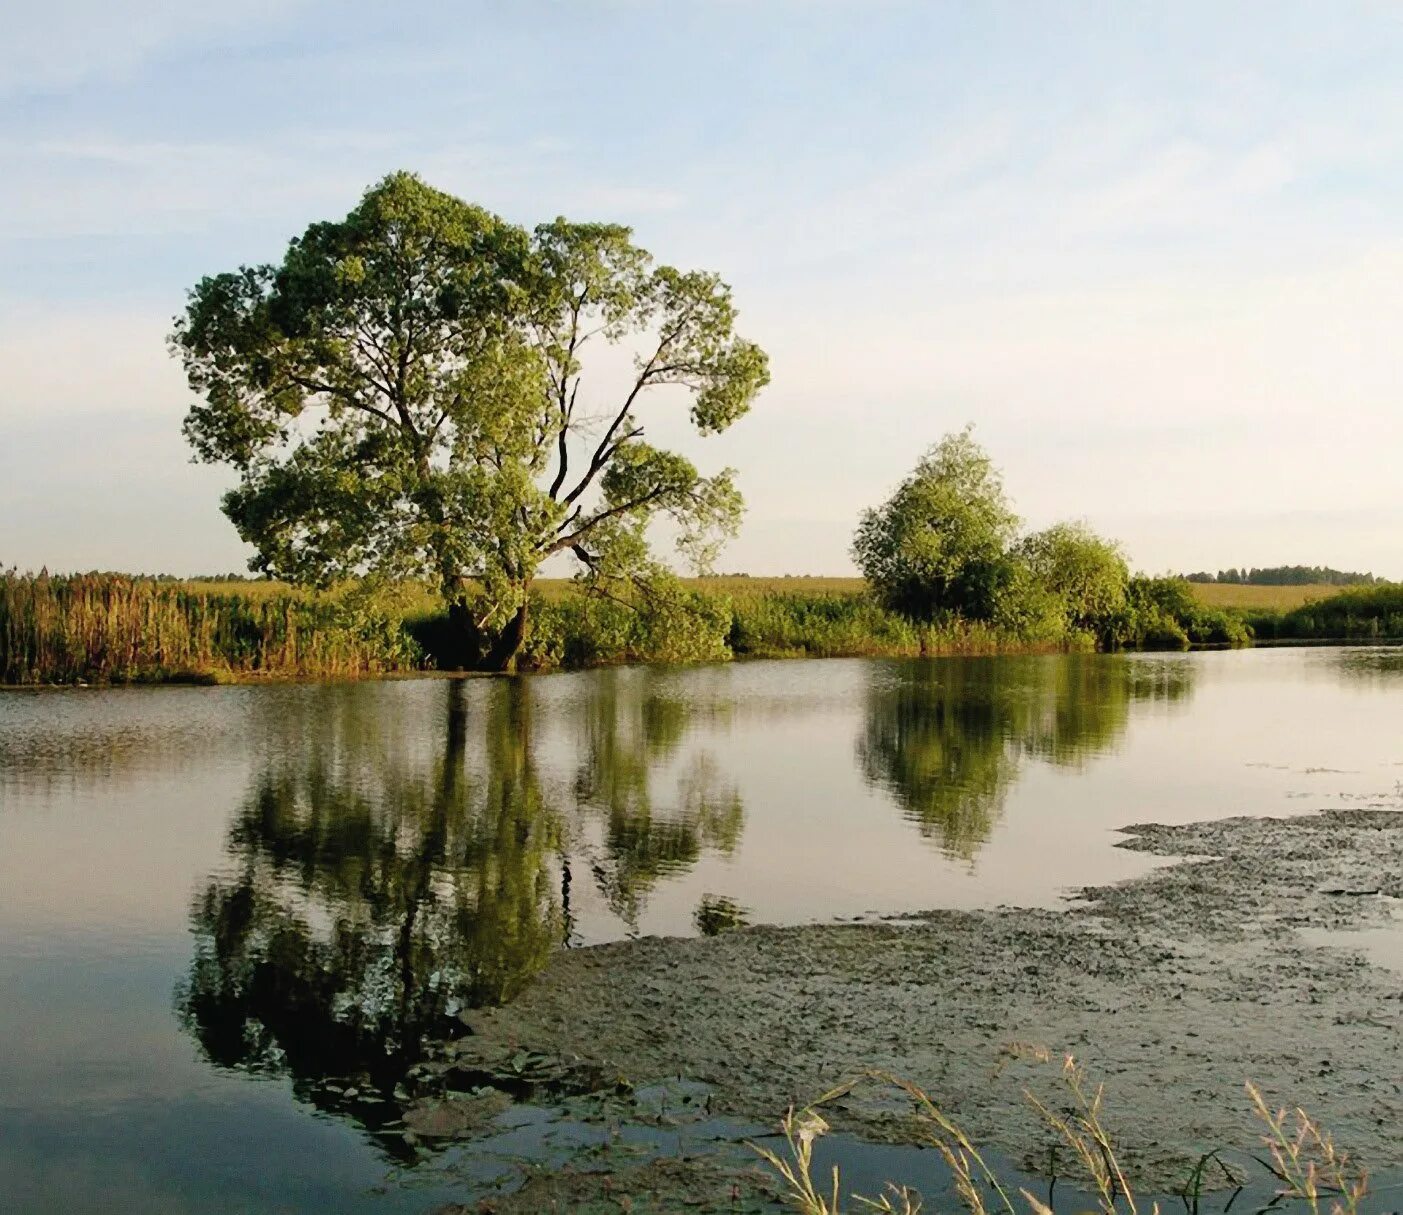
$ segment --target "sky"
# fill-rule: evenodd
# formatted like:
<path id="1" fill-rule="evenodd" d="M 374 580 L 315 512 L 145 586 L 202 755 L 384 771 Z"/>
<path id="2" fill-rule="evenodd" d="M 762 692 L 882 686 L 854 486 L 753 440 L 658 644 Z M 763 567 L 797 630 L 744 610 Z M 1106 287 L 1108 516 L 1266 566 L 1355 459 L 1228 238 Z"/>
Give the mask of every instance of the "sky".
<path id="1" fill-rule="evenodd" d="M 769 350 L 773 379 L 749 415 L 724 435 L 686 444 L 701 469 L 736 467 L 750 509 L 719 568 L 761 574 L 846 573 L 858 513 L 883 500 L 929 445 L 971 421 L 1030 529 L 1076 518 L 1121 541 L 1134 567 L 1151 572 L 1304 562 L 1403 575 L 1403 5 L 1379 3 L 875 0 L 590 0 L 490 3 L 138 0 L 7 4 L 0 93 L 0 566 L 190 573 L 242 569 L 249 554 L 218 509 L 230 472 L 191 464 L 179 427 L 191 396 L 164 340 L 187 289 L 203 275 L 275 259 L 307 222 L 344 216 L 369 184 L 399 168 L 527 225 L 557 216 L 625 222 L 662 262 L 719 271 L 734 287 L 742 332 Z"/>

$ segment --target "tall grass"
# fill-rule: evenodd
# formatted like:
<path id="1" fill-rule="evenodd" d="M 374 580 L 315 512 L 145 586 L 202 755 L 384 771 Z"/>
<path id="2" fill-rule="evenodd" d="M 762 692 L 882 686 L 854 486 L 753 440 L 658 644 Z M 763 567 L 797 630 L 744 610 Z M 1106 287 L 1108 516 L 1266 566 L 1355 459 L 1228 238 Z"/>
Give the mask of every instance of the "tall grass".
<path id="1" fill-rule="evenodd" d="M 786 1205 L 803 1215 L 841 1215 L 846 1208 L 890 1215 L 917 1215 L 925 1209 L 919 1192 L 892 1183 L 877 1196 L 850 1195 L 855 1206 L 846 1206 L 838 1167 L 821 1182 L 814 1178 L 813 1153 L 815 1141 L 831 1129 L 821 1111 L 865 1082 L 890 1087 L 908 1099 L 914 1116 L 914 1137 L 921 1146 L 936 1148 L 949 1168 L 956 1196 L 970 1215 L 1053 1215 L 1049 1206 L 1026 1189 L 1020 1189 L 1022 1203 L 1016 1203 L 1009 1189 L 959 1125 L 916 1084 L 876 1070 L 828 1092 L 802 1111 L 790 1110 L 781 1122 L 787 1154 L 752 1145 L 784 1185 Z M 1276 1195 L 1264 1210 L 1286 1199 L 1302 1201 L 1311 1215 L 1356 1215 L 1367 1190 L 1367 1176 L 1305 1110 L 1273 1110 L 1251 1082 L 1245 1086 L 1271 1160 L 1262 1162 L 1276 1182 Z M 1028 1090 L 1024 1095 L 1040 1119 L 1067 1148 L 1101 1215 L 1160 1215 L 1160 1206 L 1137 1198 L 1104 1119 L 1102 1087 L 1092 1086 L 1070 1055 L 1061 1068 L 1069 1099 L 1049 1103 Z M 1213 1160 L 1239 1191 L 1243 1183 L 1213 1151 L 1198 1161 L 1180 1195 L 1187 1211 L 1196 1211 L 1206 1165 Z"/>
<path id="2" fill-rule="evenodd" d="M 347 677 L 435 666 L 435 654 L 452 640 L 440 597 L 416 583 L 393 588 L 392 596 L 357 585 L 334 594 L 317 594 L 266 581 L 210 580 L 192 583 L 112 574 L 26 575 L 0 572 L 0 684 L 151 681 L 269 677 Z M 857 579 L 725 578 L 684 580 L 679 598 L 638 611 L 608 600 L 587 599 L 567 579 L 541 582 L 523 666 L 539 670 L 630 662 L 722 661 L 732 657 L 840 657 L 1018 653 L 1092 648 L 1092 637 L 1074 632 L 1020 632 L 954 616 L 934 622 L 916 622 L 881 606 Z M 1385 585 L 1345 590 L 1285 612 L 1232 612 L 1205 606 L 1195 586 L 1169 579 L 1135 579 L 1125 611 L 1108 626 L 1102 645 L 1145 648 L 1280 638 L 1372 639 L 1403 636 L 1403 586 Z"/>
<path id="3" fill-rule="evenodd" d="M 886 609 L 866 594 L 841 591 L 798 593 L 773 591 L 739 596 L 732 601 L 728 644 L 734 654 L 755 657 L 806 657 L 923 656 L 1085 648 L 1089 639 L 1064 636 L 1025 636 L 981 622 L 952 617 L 944 621 L 918 622 Z"/>
<path id="4" fill-rule="evenodd" d="M 354 676 L 412 668 L 418 662 L 416 649 L 393 618 L 357 596 L 313 596 L 294 592 L 246 594 L 235 589 L 215 594 L 167 582 L 116 575 L 27 575 L 0 573 L 0 684 L 151 681 L 189 679 L 208 681 L 241 676 Z"/>

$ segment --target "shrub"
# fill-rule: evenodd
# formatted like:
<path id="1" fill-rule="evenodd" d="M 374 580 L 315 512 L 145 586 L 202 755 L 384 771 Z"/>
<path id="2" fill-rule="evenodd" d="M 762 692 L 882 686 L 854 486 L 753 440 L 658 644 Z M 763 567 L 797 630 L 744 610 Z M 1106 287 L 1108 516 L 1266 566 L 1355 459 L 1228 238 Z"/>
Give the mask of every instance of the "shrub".
<path id="1" fill-rule="evenodd" d="M 1382 584 L 1349 589 L 1324 599 L 1312 601 L 1281 616 L 1274 622 L 1271 635 L 1281 638 L 1357 640 L 1403 639 L 1403 584 Z"/>
<path id="2" fill-rule="evenodd" d="M 1107 622 L 1107 644 L 1152 649 L 1181 649 L 1193 644 L 1243 644 L 1252 640 L 1252 633 L 1240 616 L 1223 610 L 1204 606 L 1197 600 L 1189 583 L 1185 579 L 1136 577 L 1129 581 L 1125 606 L 1120 613 Z"/>
<path id="3" fill-rule="evenodd" d="M 853 544 L 853 558 L 883 605 L 915 618 L 931 619 L 946 611 L 986 620 L 990 616 L 1004 558 L 1019 522 L 1007 503 L 998 471 L 967 428 L 932 447 L 886 503 L 863 513 Z"/>

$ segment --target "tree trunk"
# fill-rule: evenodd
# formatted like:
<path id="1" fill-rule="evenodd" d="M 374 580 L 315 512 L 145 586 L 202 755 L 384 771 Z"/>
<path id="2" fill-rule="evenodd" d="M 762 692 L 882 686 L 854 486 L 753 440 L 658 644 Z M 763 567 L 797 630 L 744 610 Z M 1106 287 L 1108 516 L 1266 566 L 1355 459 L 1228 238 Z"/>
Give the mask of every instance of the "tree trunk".
<path id="1" fill-rule="evenodd" d="M 432 648 L 439 670 L 473 670 L 481 665 L 485 642 L 469 604 L 457 598 L 450 601 L 448 608 L 448 626 L 446 630 L 438 630 Z"/>
<path id="2" fill-rule="evenodd" d="M 516 612 L 493 643 L 483 661 L 484 669 L 501 673 L 516 674 L 517 658 L 528 636 L 529 621 L 528 602 L 524 597 Z"/>

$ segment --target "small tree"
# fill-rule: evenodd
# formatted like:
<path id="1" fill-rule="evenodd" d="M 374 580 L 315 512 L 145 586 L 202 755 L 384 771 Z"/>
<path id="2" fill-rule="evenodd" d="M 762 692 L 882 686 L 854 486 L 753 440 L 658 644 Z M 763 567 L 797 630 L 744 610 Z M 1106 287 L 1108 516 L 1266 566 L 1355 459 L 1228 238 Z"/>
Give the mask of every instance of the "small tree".
<path id="1" fill-rule="evenodd" d="M 1008 581 L 1006 556 L 1019 522 L 1006 500 L 999 473 L 968 427 L 933 446 L 885 504 L 863 513 L 852 547 L 853 559 L 880 599 L 890 608 L 918 618 L 928 618 L 945 610 L 977 618 L 993 616 L 1000 590 Z"/>
<path id="2" fill-rule="evenodd" d="M 1118 545 L 1100 537 L 1082 523 L 1060 523 L 1026 538 L 1018 547 L 1017 556 L 1027 565 L 1035 580 L 1061 600 L 1068 625 L 1104 636 L 1111 623 L 1125 610 L 1129 571 Z"/>
<path id="3" fill-rule="evenodd" d="M 530 586 L 542 562 L 557 552 L 574 557 L 589 588 L 639 583 L 655 570 L 644 535 L 650 520 L 662 513 L 675 520 L 681 550 L 702 568 L 739 522 L 742 507 L 730 470 L 706 478 L 682 455 L 645 444 L 641 409 L 654 395 L 682 397 L 699 434 L 718 433 L 744 414 L 769 377 L 764 351 L 735 335 L 730 289 L 715 275 L 655 265 L 623 226 L 555 221 L 529 232 L 400 172 L 375 185 L 343 221 L 314 224 L 290 243 L 282 262 L 208 277 L 197 284 L 171 338 L 199 400 L 186 416 L 185 433 L 200 460 L 230 464 L 241 476 L 223 508 L 257 553 L 250 567 L 294 582 L 318 584 L 364 573 L 428 578 L 442 590 L 468 650 L 493 669 L 512 670 L 527 633 Z M 613 396 L 583 391 L 583 352 L 597 343 L 627 343 L 636 353 L 633 369 Z"/>

